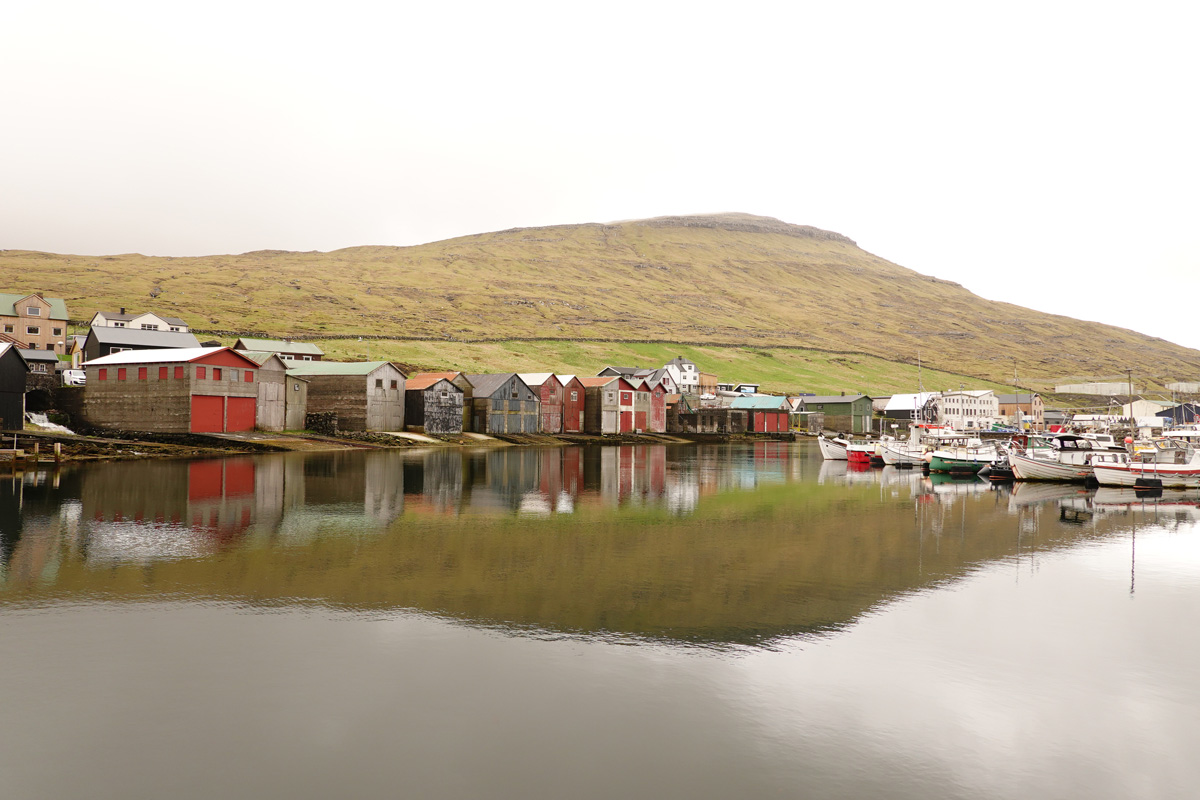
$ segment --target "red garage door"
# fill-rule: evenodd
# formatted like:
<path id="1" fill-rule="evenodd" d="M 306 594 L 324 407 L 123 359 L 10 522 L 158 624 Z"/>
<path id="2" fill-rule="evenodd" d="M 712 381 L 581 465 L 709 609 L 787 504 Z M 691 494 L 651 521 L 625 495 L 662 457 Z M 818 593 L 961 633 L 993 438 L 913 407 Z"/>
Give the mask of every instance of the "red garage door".
<path id="1" fill-rule="evenodd" d="M 191 424 L 190 431 L 195 432 L 224 432 L 224 397 L 216 396 L 192 395 Z"/>
<path id="2" fill-rule="evenodd" d="M 226 430 L 230 432 L 254 430 L 255 425 L 256 399 L 252 397 L 230 397 L 227 401 L 227 423 Z"/>

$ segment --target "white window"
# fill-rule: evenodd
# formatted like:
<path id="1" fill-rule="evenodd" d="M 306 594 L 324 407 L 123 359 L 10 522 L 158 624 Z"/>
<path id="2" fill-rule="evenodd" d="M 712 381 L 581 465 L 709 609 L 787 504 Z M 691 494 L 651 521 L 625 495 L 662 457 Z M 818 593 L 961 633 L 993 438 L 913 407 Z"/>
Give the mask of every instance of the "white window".
<path id="1" fill-rule="evenodd" d="M 140 325 L 142 330 L 152 330 L 157 331 L 160 327 L 156 324 L 152 324 L 144 323 Z"/>
<path id="2" fill-rule="evenodd" d="M 121 347 L 111 347 L 109 351 L 111 355 L 111 353 L 115 353 L 128 351 L 133 348 Z"/>
<path id="3" fill-rule="evenodd" d="M 170 325 L 169 330 L 173 332 L 179 332 L 180 330 L 181 329 L 177 326 L 171 326 Z"/>
<path id="4" fill-rule="evenodd" d="M 304 361 L 312 361 L 313 357 L 309 355 L 306 355 L 302 357 Z"/>
<path id="5" fill-rule="evenodd" d="M 285 361 L 294 360 L 293 356 L 289 354 L 283 354 L 279 354 L 280 359 Z"/>
<path id="6" fill-rule="evenodd" d="M 27 307 L 26 311 L 28 316 L 41 316 L 41 308 L 35 306 L 33 307 Z"/>
<path id="7" fill-rule="evenodd" d="M 123 322 L 114 322 L 112 323 L 113 327 L 122 328 L 126 327 L 125 323 Z"/>
<path id="8" fill-rule="evenodd" d="M 27 326 L 26 333 L 29 335 L 40 335 L 40 327 L 34 326 Z"/>

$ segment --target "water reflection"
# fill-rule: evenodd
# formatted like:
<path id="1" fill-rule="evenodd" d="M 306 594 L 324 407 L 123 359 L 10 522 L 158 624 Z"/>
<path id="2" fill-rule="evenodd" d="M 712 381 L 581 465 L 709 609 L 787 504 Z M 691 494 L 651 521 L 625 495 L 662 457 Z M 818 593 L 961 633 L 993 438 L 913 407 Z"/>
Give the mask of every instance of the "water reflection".
<path id="1" fill-rule="evenodd" d="M 1197 520 L 1200 497 L 1176 492 L 1149 499 L 1128 491 L 1050 484 L 995 486 L 975 476 L 960 479 L 894 468 L 856 470 L 844 462 L 825 462 L 806 444 L 762 442 L 736 445 L 459 449 L 291 454 L 190 461 L 116 463 L 14 476 L 0 484 L 0 599 L 33 603 L 78 596 L 145 598 L 170 593 L 259 604 L 320 603 L 370 610 L 419 609 L 504 628 L 645 636 L 691 642 L 758 644 L 793 635 L 817 635 L 840 630 L 883 602 L 966 576 L 980 564 L 1026 556 L 1147 525 L 1180 524 Z"/>

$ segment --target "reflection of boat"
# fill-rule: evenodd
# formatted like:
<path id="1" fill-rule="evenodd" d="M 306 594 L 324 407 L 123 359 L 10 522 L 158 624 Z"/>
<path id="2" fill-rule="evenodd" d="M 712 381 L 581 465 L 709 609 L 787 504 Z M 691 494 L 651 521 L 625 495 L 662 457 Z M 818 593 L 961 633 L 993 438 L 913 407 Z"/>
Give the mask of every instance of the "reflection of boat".
<path id="1" fill-rule="evenodd" d="M 818 442 L 823 458 L 828 461 L 843 461 L 847 460 L 847 441 L 841 438 L 829 439 L 822 435 L 818 437 Z"/>
<path id="2" fill-rule="evenodd" d="M 1141 460 L 1128 460 L 1116 463 L 1096 462 L 1094 472 L 1098 483 L 1107 486 L 1156 486 L 1162 488 L 1200 488 L 1200 451 L 1192 447 L 1185 441 L 1170 439 L 1157 439 L 1153 441 L 1154 452 L 1141 455 Z"/>
<path id="3" fill-rule="evenodd" d="M 1152 510 L 1159 513 L 1172 513 L 1200 521 L 1200 492 L 1192 490 L 1166 489 L 1151 493 L 1143 492 L 1132 488 L 1103 486 L 1097 489 L 1092 502 L 1096 510 L 1108 512 L 1136 510 Z"/>
<path id="4" fill-rule="evenodd" d="M 936 495 L 965 495 L 991 491 L 991 484 L 973 474 L 968 474 L 960 476 L 940 473 L 932 473 L 924 480 Z"/>
<path id="5" fill-rule="evenodd" d="M 1028 482 L 1021 482 L 1014 485 L 1011 491 L 1010 506 L 1028 505 L 1063 500 L 1076 497 L 1086 497 L 1089 491 L 1081 485 L 1075 484 Z"/>
<path id="6" fill-rule="evenodd" d="M 837 482 L 847 474 L 848 468 L 847 461 L 827 460 L 822 463 L 818 475 L 817 484 L 824 484 L 828 482 Z"/>

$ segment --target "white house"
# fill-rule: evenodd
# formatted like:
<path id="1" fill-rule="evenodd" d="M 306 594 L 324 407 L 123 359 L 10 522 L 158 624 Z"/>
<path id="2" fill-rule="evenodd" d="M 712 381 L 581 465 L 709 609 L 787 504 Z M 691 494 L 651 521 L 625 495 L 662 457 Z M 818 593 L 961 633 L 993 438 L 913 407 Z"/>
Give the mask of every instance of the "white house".
<path id="1" fill-rule="evenodd" d="M 678 388 L 679 393 L 690 394 L 699 394 L 699 372 L 695 363 L 681 356 L 677 356 L 662 367 L 670 374 Z"/>
<path id="2" fill-rule="evenodd" d="M 993 423 L 997 421 L 999 416 L 999 399 L 993 390 L 959 390 L 941 393 L 938 408 L 939 424 L 952 427 L 956 430 L 969 430 L 990 429 Z"/>
<path id="3" fill-rule="evenodd" d="M 125 328 L 135 330 L 144 330 L 188 333 L 188 325 L 181 319 L 173 317 L 166 317 L 151 313 L 127 313 L 125 308 L 121 308 L 119 312 L 97 312 L 89 323 L 89 327 L 104 327 Z"/>

